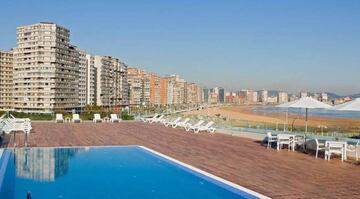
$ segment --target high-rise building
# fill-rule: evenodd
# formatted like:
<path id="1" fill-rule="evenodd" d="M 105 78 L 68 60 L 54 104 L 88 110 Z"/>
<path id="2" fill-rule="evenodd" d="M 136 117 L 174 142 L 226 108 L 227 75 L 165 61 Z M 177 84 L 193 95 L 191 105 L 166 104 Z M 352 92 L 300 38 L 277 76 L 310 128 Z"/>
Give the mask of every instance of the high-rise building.
<path id="1" fill-rule="evenodd" d="M 128 68 L 128 80 L 130 91 L 130 105 L 149 105 L 150 103 L 150 97 L 151 93 L 150 88 L 151 88 L 151 84 L 150 80 L 146 74 L 145 71 L 132 67 L 133 68 Z"/>
<path id="2" fill-rule="evenodd" d="M 113 79 L 113 88 L 114 90 L 112 98 L 112 104 L 116 106 L 125 106 L 129 104 L 128 93 L 127 71 L 127 67 L 128 67 L 125 63 L 116 58 L 112 58 L 113 65 L 114 69 Z"/>
<path id="3" fill-rule="evenodd" d="M 203 97 L 202 101 L 205 103 L 209 103 L 209 94 L 210 90 L 206 88 L 204 88 L 203 91 Z"/>
<path id="4" fill-rule="evenodd" d="M 256 91 L 250 90 L 241 90 L 239 93 L 240 98 L 242 98 L 243 99 L 245 104 L 254 104 L 258 102 L 258 93 Z"/>
<path id="5" fill-rule="evenodd" d="M 0 51 L 0 110 L 12 110 L 13 108 L 13 51 L 5 52 Z"/>
<path id="6" fill-rule="evenodd" d="M 266 90 L 262 90 L 260 91 L 259 102 L 263 102 L 261 103 L 266 104 L 268 99 L 268 91 Z"/>
<path id="7" fill-rule="evenodd" d="M 216 87 L 218 88 L 216 89 L 218 93 L 218 102 L 220 103 L 224 103 L 225 101 L 225 92 L 224 88 L 220 87 Z"/>
<path id="8" fill-rule="evenodd" d="M 79 67 L 78 86 L 78 100 L 79 98 L 78 104 L 80 108 L 81 108 L 85 107 L 87 100 L 87 67 L 88 61 L 86 56 L 87 54 L 84 50 L 78 49 L 77 49 L 79 56 Z"/>
<path id="9" fill-rule="evenodd" d="M 288 93 L 284 92 L 278 92 L 278 102 L 279 104 L 288 102 Z"/>
<path id="10" fill-rule="evenodd" d="M 86 57 L 87 64 L 86 65 L 86 104 L 89 105 L 95 105 L 96 103 L 96 77 L 97 77 L 96 73 L 95 60 L 94 56 L 87 54 Z"/>
<path id="11" fill-rule="evenodd" d="M 201 87 L 194 83 L 187 83 L 186 88 L 186 103 L 189 104 L 200 104 L 202 101 L 202 91 Z"/>
<path id="12" fill-rule="evenodd" d="M 160 104 L 164 106 L 168 104 L 167 101 L 168 103 L 168 85 L 169 81 L 168 78 L 164 77 L 161 77 L 160 80 L 160 90 L 159 88 L 160 96 Z"/>
<path id="13" fill-rule="evenodd" d="M 96 105 L 101 106 L 111 106 L 112 104 L 112 99 L 114 91 L 113 84 L 114 86 L 114 67 L 112 57 L 108 56 L 96 56 L 98 55 L 94 56 L 94 62 L 96 70 Z"/>
<path id="14" fill-rule="evenodd" d="M 169 105 L 175 104 L 174 103 L 175 87 L 176 82 L 176 78 L 173 76 L 168 76 L 166 77 L 167 81 L 166 79 L 167 89 L 166 98 L 167 100 L 166 104 Z"/>
<path id="15" fill-rule="evenodd" d="M 78 54 L 74 47 L 70 44 L 70 30 L 53 23 L 42 22 L 32 25 L 17 27 L 17 46 L 14 50 L 14 76 L 13 80 L 14 86 L 14 109 L 19 111 L 30 112 L 52 112 L 56 110 L 71 110 L 78 107 Z"/>
<path id="16" fill-rule="evenodd" d="M 150 104 L 158 106 L 161 104 L 160 94 L 161 84 L 161 77 L 154 73 L 150 73 L 152 74 L 148 74 L 147 77 L 149 79 L 150 83 Z"/>

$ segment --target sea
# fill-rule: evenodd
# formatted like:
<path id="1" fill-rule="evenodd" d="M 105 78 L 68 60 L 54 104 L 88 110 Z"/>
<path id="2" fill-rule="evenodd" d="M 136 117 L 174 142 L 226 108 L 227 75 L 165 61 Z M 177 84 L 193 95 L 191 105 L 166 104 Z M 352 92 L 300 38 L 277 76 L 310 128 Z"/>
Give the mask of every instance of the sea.
<path id="1" fill-rule="evenodd" d="M 324 109 L 308 109 L 308 116 L 322 117 L 335 118 L 351 118 L 360 119 L 360 112 L 356 111 L 343 111 Z M 288 108 L 281 108 L 274 106 L 257 106 L 253 108 L 254 113 L 255 112 L 262 113 L 266 116 L 266 113 L 286 113 L 287 109 Z M 297 108 L 289 108 L 288 110 L 289 114 L 304 115 L 305 115 L 305 109 Z"/>

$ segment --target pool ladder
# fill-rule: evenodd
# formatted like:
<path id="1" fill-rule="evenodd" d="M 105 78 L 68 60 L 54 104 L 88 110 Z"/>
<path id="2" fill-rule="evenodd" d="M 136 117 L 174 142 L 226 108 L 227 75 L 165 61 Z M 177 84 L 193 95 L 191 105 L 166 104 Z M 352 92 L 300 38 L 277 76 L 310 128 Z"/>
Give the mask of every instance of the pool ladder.
<path id="1" fill-rule="evenodd" d="M 27 194 L 26 199 L 32 199 L 31 192 L 27 192 Z"/>

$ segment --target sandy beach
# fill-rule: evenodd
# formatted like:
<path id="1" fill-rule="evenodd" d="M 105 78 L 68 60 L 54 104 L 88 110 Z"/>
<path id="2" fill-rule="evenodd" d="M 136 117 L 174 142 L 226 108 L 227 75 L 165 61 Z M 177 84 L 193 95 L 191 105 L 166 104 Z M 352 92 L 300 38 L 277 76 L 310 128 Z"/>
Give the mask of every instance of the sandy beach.
<path id="1" fill-rule="evenodd" d="M 253 112 L 253 106 L 227 106 L 225 107 L 221 107 L 211 108 L 195 111 L 188 112 L 184 115 L 194 115 L 213 116 L 220 115 L 220 117 L 225 117 L 228 119 L 233 120 L 254 122 L 274 124 L 278 123 L 279 125 L 283 125 L 286 121 L 286 113 L 273 113 Z M 323 125 L 330 129 L 342 129 L 342 130 L 354 133 L 359 132 L 360 126 L 360 119 L 346 118 L 315 117 L 308 117 L 308 126 L 318 128 L 319 125 Z M 305 119 L 304 115 L 288 114 L 288 123 L 290 127 L 293 124 L 295 126 L 305 126 Z"/>

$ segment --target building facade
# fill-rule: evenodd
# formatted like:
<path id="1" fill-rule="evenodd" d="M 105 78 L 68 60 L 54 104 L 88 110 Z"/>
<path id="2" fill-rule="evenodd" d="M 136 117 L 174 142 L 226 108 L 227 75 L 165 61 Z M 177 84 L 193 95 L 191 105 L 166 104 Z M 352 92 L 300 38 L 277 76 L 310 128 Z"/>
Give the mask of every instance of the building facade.
<path id="1" fill-rule="evenodd" d="M 123 62 L 116 58 L 112 58 L 114 70 L 114 76 L 113 74 L 114 82 L 114 86 L 113 84 L 114 91 L 112 99 L 113 101 L 112 103 L 116 106 L 127 106 L 129 103 L 128 95 L 129 91 L 128 89 L 127 74 L 127 68 L 128 66 Z"/>
<path id="2" fill-rule="evenodd" d="M 17 46 L 14 50 L 14 78 L 13 76 L 14 90 L 13 94 L 14 102 L 14 109 L 18 111 L 41 113 L 52 112 L 56 110 L 70 110 L 78 107 L 78 55 L 76 50 L 70 43 L 70 30 L 53 23 L 41 22 L 41 23 L 25 26 L 17 27 Z"/>
<path id="3" fill-rule="evenodd" d="M 83 50 L 79 49 L 78 49 L 77 50 L 79 57 L 78 68 L 79 66 L 78 87 L 78 106 L 81 108 L 85 107 L 87 103 L 87 65 L 88 63 L 86 55 L 88 54 Z"/>
<path id="4" fill-rule="evenodd" d="M 112 99 L 114 92 L 113 86 L 114 84 L 114 78 L 113 80 L 114 72 L 113 61 L 111 57 L 109 56 L 100 56 L 96 55 L 95 57 L 94 55 L 94 62 L 96 70 L 96 105 L 108 107 L 112 105 Z"/>
<path id="5" fill-rule="evenodd" d="M 86 105 L 95 105 L 96 103 L 96 84 L 97 70 L 95 66 L 95 57 L 89 54 L 87 54 L 86 57 L 86 63 L 87 61 L 86 68 Z"/>
<path id="6" fill-rule="evenodd" d="M 288 102 L 288 93 L 284 92 L 278 92 L 278 102 L 279 104 Z"/>
<path id="7" fill-rule="evenodd" d="M 268 91 L 266 90 L 261 90 L 260 93 L 259 98 L 259 102 L 264 103 L 262 104 L 266 104 L 268 100 Z"/>
<path id="8" fill-rule="evenodd" d="M 0 51 L 0 110 L 12 110 L 13 108 L 13 51 L 5 52 Z"/>
<path id="9" fill-rule="evenodd" d="M 150 104 L 157 106 L 161 105 L 160 95 L 161 79 L 157 74 L 151 73 L 152 74 L 148 74 L 147 77 L 149 79 L 150 83 Z"/>
<path id="10" fill-rule="evenodd" d="M 130 90 L 130 105 L 138 106 L 143 105 L 141 106 L 149 105 L 150 103 L 150 99 L 151 93 L 150 88 L 151 90 L 151 83 L 149 78 L 146 74 L 145 71 L 132 67 L 127 69 L 127 77 Z"/>

